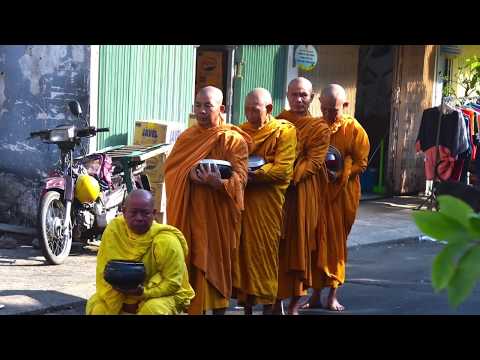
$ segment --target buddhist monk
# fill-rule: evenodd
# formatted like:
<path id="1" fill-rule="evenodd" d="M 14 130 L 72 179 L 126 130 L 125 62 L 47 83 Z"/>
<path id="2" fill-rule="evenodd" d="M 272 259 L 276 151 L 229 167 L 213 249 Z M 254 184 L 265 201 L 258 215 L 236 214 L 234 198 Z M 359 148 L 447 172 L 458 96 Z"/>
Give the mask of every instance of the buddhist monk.
<path id="1" fill-rule="evenodd" d="M 313 284 L 314 292 L 305 307 L 314 308 L 323 307 L 333 311 L 344 311 L 344 306 L 338 301 L 337 288 L 345 282 L 345 268 L 347 257 L 347 238 L 354 222 L 359 203 L 361 192 L 359 175 L 367 168 L 369 150 L 370 148 L 368 136 L 358 121 L 344 112 L 348 105 L 345 90 L 339 85 L 330 83 L 321 93 L 320 97 L 322 117 L 319 121 L 327 121 L 331 133 L 330 144 L 339 150 L 344 160 L 343 168 L 337 173 L 329 172 L 328 180 L 321 185 L 327 188 L 325 199 L 321 202 L 320 223 L 317 234 L 317 250 L 313 255 L 312 262 Z M 330 289 L 326 302 L 322 303 L 321 298 L 321 290 L 326 287 Z"/>
<path id="2" fill-rule="evenodd" d="M 276 300 L 278 285 L 278 261 L 279 243 L 281 231 L 282 211 L 285 198 L 285 193 L 293 174 L 293 163 L 295 159 L 296 143 L 296 129 L 289 121 L 275 119 L 271 114 L 273 107 L 271 94 L 265 89 L 257 88 L 250 92 L 245 99 L 245 111 L 247 122 L 240 127 L 252 137 L 254 145 L 251 155 L 259 156 L 264 159 L 266 163 L 256 170 L 249 170 L 248 179 L 245 195 L 245 209 L 242 218 L 241 238 L 235 272 L 234 285 L 239 303 L 244 305 L 245 314 L 252 314 L 252 306 L 256 304 L 263 304 L 263 314 L 272 314 L 272 307 Z"/>
<path id="3" fill-rule="evenodd" d="M 291 110 L 282 112 L 276 118 L 290 120 L 296 127 L 297 138 L 296 157 L 291 184 L 287 190 L 284 211 L 283 234 L 280 242 L 279 257 L 279 288 L 274 313 L 283 313 L 281 300 L 291 298 L 287 314 L 298 314 L 299 304 L 301 297 L 306 295 L 306 291 L 311 285 L 311 253 L 316 247 L 316 239 L 315 234 L 319 216 L 319 206 L 321 191 L 319 186 L 320 176 L 325 176 L 326 170 L 324 162 L 328 147 L 330 133 L 326 123 L 315 120 L 308 112 L 309 105 L 313 98 L 312 85 L 306 78 L 298 78 L 291 81 L 288 87 L 287 96 Z"/>
<path id="4" fill-rule="evenodd" d="M 97 259 L 96 282 L 96 292 L 87 302 L 86 315 L 105 315 L 128 314 L 151 315 L 173 315 L 185 311 L 194 295 L 193 290 L 189 283 L 188 273 L 185 261 L 188 250 L 186 241 L 182 233 L 172 226 L 155 223 L 154 218 L 156 211 L 151 193 L 144 190 L 134 190 L 126 199 L 123 214 L 110 222 L 104 231 Z M 104 280 L 104 273 L 105 267 L 110 260 L 123 260 L 143 262 L 146 270 L 146 281 L 135 289 L 123 290 L 111 285 Z"/>
<path id="5" fill-rule="evenodd" d="M 167 202 L 167 223 L 179 228 L 183 233 L 191 250 L 187 261 L 191 282 L 196 294 L 189 308 L 189 314 L 203 314 L 210 310 L 215 314 L 224 314 L 228 306 L 232 291 L 232 257 L 238 245 L 240 236 L 241 214 L 244 208 L 244 191 L 247 180 L 249 147 L 251 143 L 250 136 L 234 125 L 225 124 L 221 115 L 224 111 L 222 91 L 212 86 L 200 89 L 196 97 L 194 106 L 197 123 L 186 130 L 179 136 L 165 164 L 165 178 Z M 201 159 L 216 159 L 230 162 L 233 171 L 230 177 L 223 179 L 217 167 L 202 166 L 198 164 Z"/>

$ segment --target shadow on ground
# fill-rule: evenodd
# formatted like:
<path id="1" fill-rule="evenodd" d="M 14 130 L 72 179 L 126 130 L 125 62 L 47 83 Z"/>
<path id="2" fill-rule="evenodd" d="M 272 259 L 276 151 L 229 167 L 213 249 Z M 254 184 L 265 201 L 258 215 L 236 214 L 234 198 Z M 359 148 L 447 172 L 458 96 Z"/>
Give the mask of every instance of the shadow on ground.
<path id="1" fill-rule="evenodd" d="M 48 308 L 48 311 L 53 311 L 76 306 L 86 301 L 82 298 L 56 291 L 45 290 L 0 290 L 0 304 L 5 306 L 0 309 L 0 315 L 26 315 L 43 314 Z"/>

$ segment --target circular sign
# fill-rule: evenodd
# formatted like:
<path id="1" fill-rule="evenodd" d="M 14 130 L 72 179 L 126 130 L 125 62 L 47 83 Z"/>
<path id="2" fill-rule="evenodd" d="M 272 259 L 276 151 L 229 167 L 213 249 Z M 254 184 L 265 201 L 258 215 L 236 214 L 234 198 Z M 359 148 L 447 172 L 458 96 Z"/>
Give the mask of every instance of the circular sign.
<path id="1" fill-rule="evenodd" d="M 310 71 L 316 66 L 318 59 L 317 52 L 313 45 L 299 45 L 295 51 L 294 56 L 296 64 L 300 70 L 306 71 Z"/>

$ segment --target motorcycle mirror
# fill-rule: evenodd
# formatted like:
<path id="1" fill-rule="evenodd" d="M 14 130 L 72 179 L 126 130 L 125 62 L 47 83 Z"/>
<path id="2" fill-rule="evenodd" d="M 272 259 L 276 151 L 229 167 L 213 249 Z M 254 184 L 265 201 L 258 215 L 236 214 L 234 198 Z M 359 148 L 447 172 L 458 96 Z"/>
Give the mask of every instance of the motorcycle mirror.
<path id="1" fill-rule="evenodd" d="M 78 116 L 82 114 L 82 110 L 80 105 L 78 101 L 72 101 L 68 103 L 69 108 L 73 115 Z"/>

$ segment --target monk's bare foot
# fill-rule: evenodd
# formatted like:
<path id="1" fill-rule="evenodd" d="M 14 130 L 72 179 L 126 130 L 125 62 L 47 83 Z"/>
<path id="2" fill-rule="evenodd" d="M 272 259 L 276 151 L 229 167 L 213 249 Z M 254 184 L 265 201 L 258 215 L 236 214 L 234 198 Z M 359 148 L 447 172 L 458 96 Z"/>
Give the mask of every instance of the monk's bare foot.
<path id="1" fill-rule="evenodd" d="M 293 297 L 288 307 L 288 312 L 286 312 L 290 315 L 299 315 L 299 312 L 298 312 L 301 307 L 300 299 L 302 299 L 299 297 Z"/>
<path id="2" fill-rule="evenodd" d="M 326 307 L 319 301 L 314 301 L 310 300 L 301 306 L 301 309 L 322 309 Z"/>
<path id="3" fill-rule="evenodd" d="M 335 297 L 331 299 L 328 299 L 327 306 L 326 306 L 328 310 L 335 311 L 342 311 L 345 309 L 343 305 L 339 303 L 336 297 Z"/>
<path id="4" fill-rule="evenodd" d="M 325 307 L 321 302 L 321 295 L 320 291 L 316 290 L 315 289 L 312 295 L 301 307 L 303 309 L 320 309 Z"/>

